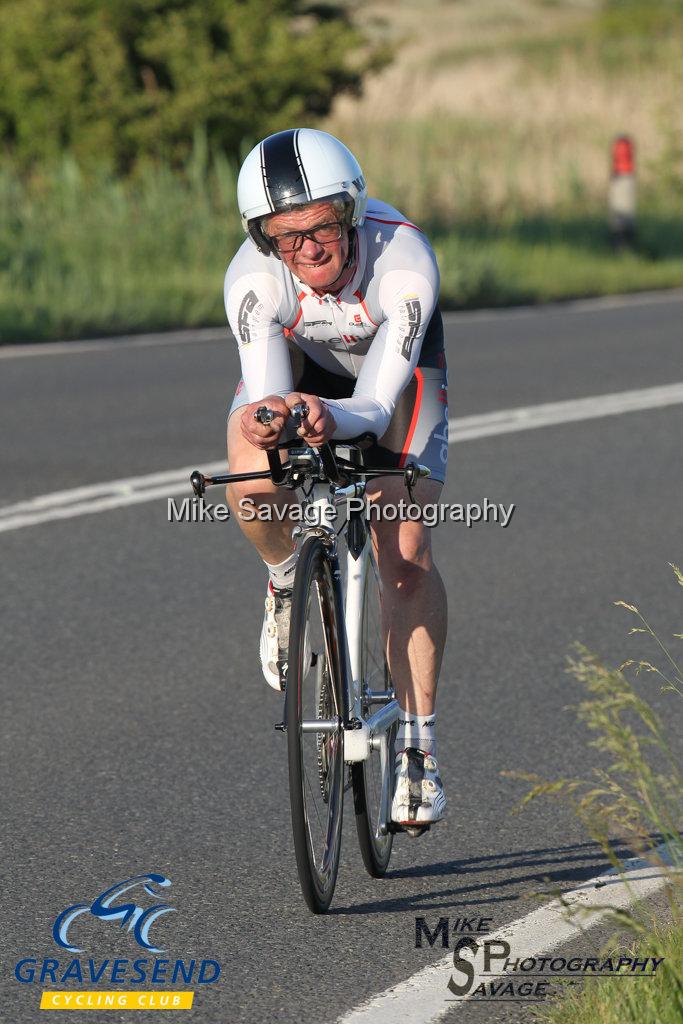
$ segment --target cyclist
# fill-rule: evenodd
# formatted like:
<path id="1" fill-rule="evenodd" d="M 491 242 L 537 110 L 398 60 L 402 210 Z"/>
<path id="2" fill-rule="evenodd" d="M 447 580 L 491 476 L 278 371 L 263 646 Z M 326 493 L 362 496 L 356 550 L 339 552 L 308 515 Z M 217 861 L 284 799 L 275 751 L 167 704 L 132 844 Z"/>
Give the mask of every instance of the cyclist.
<path id="1" fill-rule="evenodd" d="M 410 457 L 430 467 L 432 477 L 418 481 L 415 497 L 423 503 L 437 501 L 446 471 L 448 422 L 443 329 L 438 304 L 439 275 L 435 256 L 424 234 L 391 206 L 369 198 L 362 171 L 354 156 L 339 140 L 321 131 L 306 128 L 278 132 L 259 143 L 245 159 L 238 178 L 238 206 L 247 238 L 231 262 L 225 278 L 225 309 L 239 348 L 242 374 L 228 418 L 228 460 L 232 473 L 268 468 L 265 450 L 277 443 L 286 427 L 290 409 L 303 400 L 310 410 L 299 433 L 311 446 L 372 431 L 379 441 L 366 452 L 368 464 L 400 468 Z M 390 669 L 400 708 L 392 821 L 406 825 L 429 824 L 442 818 L 446 802 L 436 760 L 434 703 L 446 632 L 446 590 L 432 559 L 430 532 L 422 523 L 385 518 L 371 524 L 382 584 L 384 625 Z M 269 575 L 260 650 L 263 673 L 270 686 L 281 689 L 281 669 L 287 658 L 291 588 L 296 562 L 288 517 L 245 515 L 245 501 L 282 507 L 288 498 L 272 484 L 252 481 L 229 485 L 227 495 L 237 522 L 266 564 Z M 384 508 L 406 497 L 401 476 L 368 481 L 367 496 Z M 277 414 L 266 426 L 254 418 L 255 409 L 265 404 Z"/>

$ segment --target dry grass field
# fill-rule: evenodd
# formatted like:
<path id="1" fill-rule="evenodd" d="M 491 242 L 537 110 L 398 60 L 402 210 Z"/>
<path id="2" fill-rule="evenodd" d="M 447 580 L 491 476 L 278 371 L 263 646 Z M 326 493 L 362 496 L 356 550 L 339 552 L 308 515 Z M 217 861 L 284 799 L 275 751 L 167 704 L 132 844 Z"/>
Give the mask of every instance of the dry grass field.
<path id="1" fill-rule="evenodd" d="M 340 98 L 327 124 L 362 155 L 373 190 L 400 199 L 414 217 L 448 216 L 454 219 L 487 213 L 503 216 L 573 207 L 603 199 L 609 171 L 609 146 L 616 133 L 630 133 L 638 145 L 640 187 L 655 193 L 683 179 L 683 6 L 672 0 L 611 4 L 612 10 L 598 0 L 376 0 L 358 5 L 356 17 L 374 34 L 396 46 L 396 61 L 368 81 L 362 98 Z"/>

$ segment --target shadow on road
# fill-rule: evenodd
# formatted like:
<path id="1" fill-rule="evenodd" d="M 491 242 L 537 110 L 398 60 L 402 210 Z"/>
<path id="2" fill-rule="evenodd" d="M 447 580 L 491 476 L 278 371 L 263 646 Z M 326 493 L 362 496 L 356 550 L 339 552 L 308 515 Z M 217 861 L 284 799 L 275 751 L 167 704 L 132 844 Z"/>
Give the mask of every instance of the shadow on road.
<path id="1" fill-rule="evenodd" d="M 558 847 L 513 851 L 423 865 L 387 872 L 386 879 L 422 879 L 429 878 L 452 879 L 453 885 L 391 898 L 331 909 L 330 915 L 393 913 L 422 910 L 464 909 L 474 904 L 482 913 L 487 904 L 518 901 L 526 903 L 530 909 L 544 900 L 555 897 L 558 891 L 566 891 L 610 867 L 601 848 L 594 841 Z M 631 856 L 632 851 L 615 841 L 611 849 L 621 859 Z M 467 884 L 461 884 L 467 876 Z"/>

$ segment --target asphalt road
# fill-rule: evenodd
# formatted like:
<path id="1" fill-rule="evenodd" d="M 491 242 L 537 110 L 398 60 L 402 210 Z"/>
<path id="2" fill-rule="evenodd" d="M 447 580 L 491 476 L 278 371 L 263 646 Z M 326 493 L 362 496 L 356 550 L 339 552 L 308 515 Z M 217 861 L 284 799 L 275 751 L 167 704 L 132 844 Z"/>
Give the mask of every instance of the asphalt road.
<path id="1" fill-rule="evenodd" d="M 172 879 L 167 901 L 177 910 L 153 926 L 169 960 L 213 959 L 222 965 L 218 982 L 198 986 L 189 1019 L 207 1024 L 280 1020 L 326 1024 L 442 955 L 439 949 L 415 949 L 415 917 L 491 916 L 495 928 L 528 913 L 538 889 L 571 888 L 604 865 L 596 848 L 564 807 L 551 801 L 511 814 L 526 785 L 500 774 L 510 768 L 550 778 L 588 772 L 598 757 L 568 706 L 580 697 L 564 666 L 573 641 L 580 640 L 612 661 L 655 653 L 642 638 L 624 636 L 633 622 L 611 603 L 621 598 L 639 605 L 664 636 L 680 625 L 681 594 L 667 563 L 683 563 L 681 522 L 683 406 L 672 406 L 454 444 L 444 500 L 516 503 L 510 526 L 444 524 L 433 539 L 448 592 L 450 629 L 439 698 L 440 760 L 449 801 L 448 819 L 421 840 L 397 839 L 388 878 L 377 882 L 364 875 L 350 812 L 346 817 L 342 866 L 331 914 L 320 919 L 309 915 L 299 893 L 290 834 L 285 739 L 271 728 L 280 717 L 280 700 L 259 677 L 257 651 L 265 575 L 234 524 L 168 524 L 164 499 L 0 534 L 1 591 L 3 840 L 0 1021 L 37 1022 L 41 985 L 16 982 L 13 967 L 20 958 L 71 960 L 52 940 L 52 923 L 65 906 L 89 901 L 115 882 L 155 870 Z M 226 340 L 151 347 L 126 346 L 0 359 L 1 506 L 52 491 L 222 458 L 226 407 L 238 372 L 235 346 Z M 683 381 L 683 298 L 649 302 L 447 318 L 452 417 Z M 114 924 L 89 918 L 74 925 L 85 961 L 144 956 Z M 681 710 L 646 679 L 643 686 L 680 736 Z M 129 1013 L 74 1013 L 69 1019 L 114 1022 Z M 501 1007 L 486 1020 L 520 1020 L 517 1010 Z M 457 1018 L 466 1021 L 483 1011 L 461 1009 Z M 157 1019 L 141 1010 L 134 1020 Z"/>

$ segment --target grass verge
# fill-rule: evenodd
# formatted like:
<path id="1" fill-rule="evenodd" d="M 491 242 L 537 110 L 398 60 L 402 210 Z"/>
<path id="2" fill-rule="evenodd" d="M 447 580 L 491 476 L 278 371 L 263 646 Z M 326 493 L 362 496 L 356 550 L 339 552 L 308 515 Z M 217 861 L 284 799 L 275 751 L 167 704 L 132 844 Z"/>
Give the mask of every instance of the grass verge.
<path id="1" fill-rule="evenodd" d="M 513 217 L 507 222 L 473 221 L 455 226 L 448 233 L 436 229 L 430 233 L 438 258 L 442 276 L 442 303 L 446 309 L 538 303 L 651 289 L 678 287 L 683 284 L 683 208 L 680 216 L 664 221 L 653 208 L 641 211 L 638 243 L 633 251 L 617 253 L 612 249 L 603 217 L 597 210 L 554 216 L 543 214 Z"/>
<path id="2" fill-rule="evenodd" d="M 235 183 L 232 169 L 226 161 L 214 161 L 210 170 L 199 155 L 181 176 L 162 166 L 148 167 L 133 180 L 123 181 L 105 172 L 85 179 L 74 162 L 66 158 L 58 167 L 26 182 L 6 168 L 0 175 L 0 340 L 5 342 L 65 338 L 223 323 L 222 284 L 225 267 L 244 237 L 234 210 Z"/>
<path id="3" fill-rule="evenodd" d="M 662 720 L 636 687 L 637 677 L 649 675 L 661 681 L 662 691 L 683 699 L 683 670 L 673 655 L 636 606 L 617 601 L 637 620 L 630 633 L 645 636 L 655 645 L 661 665 L 650 659 L 628 659 L 617 669 L 611 669 L 582 646 L 568 668 L 589 694 L 578 706 L 578 716 L 594 736 L 590 744 L 600 753 L 602 763 L 588 779 L 566 778 L 548 782 L 531 775 L 514 774 L 534 784 L 520 806 L 545 795 L 566 800 L 617 871 L 624 870 L 612 840 L 616 836 L 622 844 L 658 866 L 665 875 L 670 918 L 669 927 L 654 925 L 645 906 L 612 913 L 612 922 L 622 931 L 626 928 L 639 955 L 665 958 L 654 979 L 642 984 L 625 986 L 617 979 L 608 980 L 597 989 L 586 988 L 579 993 L 570 991 L 555 1004 L 539 1013 L 537 1020 L 546 1024 L 672 1024 L 683 1019 L 683 965 L 680 952 L 683 947 L 683 779 L 678 761 L 671 749 Z M 660 859 L 654 851 L 663 841 L 668 857 Z M 677 583 L 683 588 L 683 572 L 673 566 Z M 627 678 L 626 671 L 636 674 L 633 682 Z M 676 633 L 673 638 L 683 640 L 683 633 Z"/>
<path id="4" fill-rule="evenodd" d="M 536 1018 L 537 1024 L 678 1024 L 683 1018 L 683 990 L 679 971 L 673 965 L 680 961 L 680 952 L 683 947 L 683 922 L 670 928 L 659 928 L 653 924 L 650 938 L 615 950 L 612 955 L 643 958 L 652 956 L 665 958 L 652 979 L 627 984 L 615 977 L 601 982 L 598 988 L 587 986 L 581 991 L 571 989 L 558 1001 L 539 1012 Z"/>
<path id="5" fill-rule="evenodd" d="M 225 160 L 206 161 L 200 152 L 181 176 L 162 166 L 148 167 L 131 181 L 117 180 L 104 172 L 85 179 L 74 162 L 66 158 L 58 167 L 26 182 L 6 167 L 0 174 L 0 342 L 55 339 L 226 323 L 222 300 L 222 281 L 225 268 L 244 237 L 234 208 L 235 172 Z M 609 244 L 603 210 L 587 203 L 565 204 L 561 211 L 532 211 L 514 195 L 493 210 L 470 190 L 466 201 L 467 217 L 439 217 L 432 203 L 413 195 L 413 205 L 425 215 L 420 221 L 435 246 L 442 274 L 442 305 L 450 309 L 529 303 L 683 285 L 683 200 L 642 204 L 638 248 L 629 254 L 615 254 Z M 414 215 L 400 200 L 398 182 L 386 181 L 373 191 Z"/>

